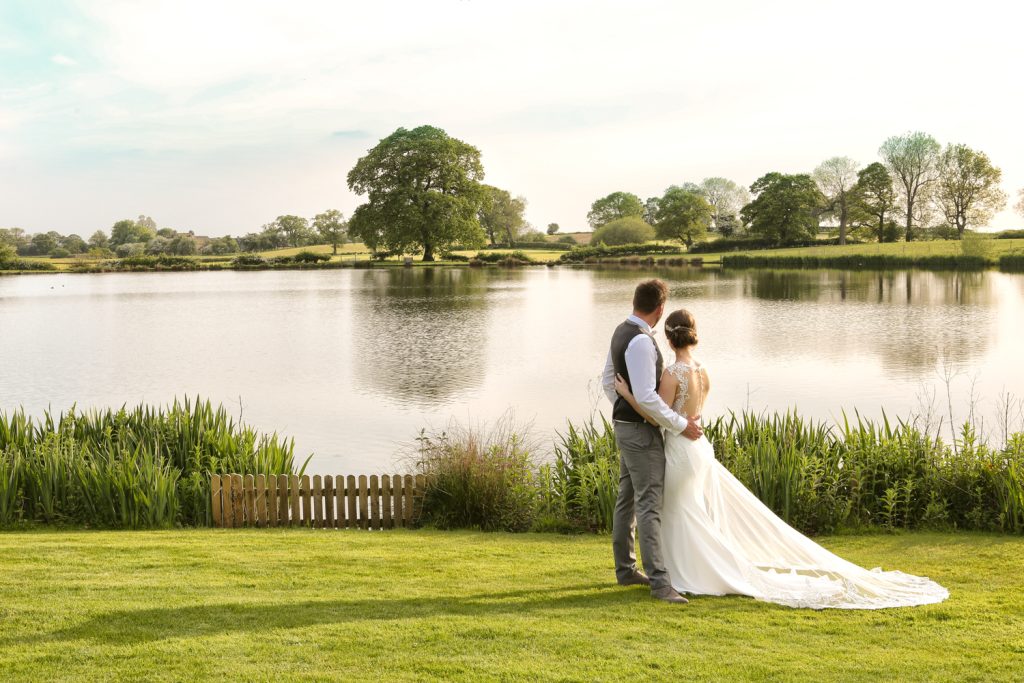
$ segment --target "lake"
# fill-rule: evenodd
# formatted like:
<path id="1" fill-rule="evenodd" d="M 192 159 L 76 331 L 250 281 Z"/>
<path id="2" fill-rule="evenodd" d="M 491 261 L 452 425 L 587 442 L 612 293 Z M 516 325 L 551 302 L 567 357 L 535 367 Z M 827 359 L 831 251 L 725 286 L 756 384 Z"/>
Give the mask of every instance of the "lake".
<path id="1" fill-rule="evenodd" d="M 632 289 L 641 278 L 659 276 L 671 285 L 670 307 L 685 306 L 696 314 L 701 342 L 696 353 L 707 365 L 715 383 L 705 415 L 712 417 L 729 410 L 798 410 L 805 415 L 832 420 L 855 408 L 870 416 L 904 416 L 933 410 L 948 414 L 945 373 L 949 374 L 954 418 L 967 415 L 973 389 L 977 413 L 998 437 L 994 419 L 1002 391 L 1024 394 L 1024 276 L 991 272 L 971 273 L 717 270 L 693 268 L 479 269 L 439 268 L 402 269 L 112 274 L 54 274 L 0 277 L 0 411 L 23 406 L 30 412 L 167 401 L 201 394 L 263 430 L 294 436 L 299 454 L 314 453 L 311 473 L 369 473 L 390 470 L 413 446 L 421 428 L 443 429 L 450 421 L 491 423 L 510 411 L 547 445 L 566 420 L 586 418 L 595 407 L 609 412 L 597 382 L 612 329 L 629 313 Z"/>

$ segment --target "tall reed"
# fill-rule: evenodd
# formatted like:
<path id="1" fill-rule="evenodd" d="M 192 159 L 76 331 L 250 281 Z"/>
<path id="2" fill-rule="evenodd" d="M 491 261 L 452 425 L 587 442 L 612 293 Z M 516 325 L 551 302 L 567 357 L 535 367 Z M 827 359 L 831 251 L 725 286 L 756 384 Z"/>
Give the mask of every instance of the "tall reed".
<path id="1" fill-rule="evenodd" d="M 22 409 L 0 416 L 0 524 L 20 519 L 45 522 L 65 522 L 134 528 L 209 523 L 209 477 L 210 473 L 289 474 L 295 470 L 294 441 L 260 433 L 247 425 L 236 423 L 222 406 L 215 407 L 208 401 L 184 399 L 165 407 L 144 406 L 79 412 L 75 407 L 55 417 L 48 410 L 38 419 L 27 417 Z M 304 471 L 308 458 L 297 473 Z"/>
<path id="2" fill-rule="evenodd" d="M 613 427 L 602 414 L 599 425 L 593 418 L 578 425 L 569 422 L 564 433 L 560 433 L 554 449 L 555 459 L 552 468 L 553 495 L 548 496 L 550 512 L 563 515 L 568 526 L 595 531 L 611 531 L 619 480 L 619 457 Z"/>
<path id="3" fill-rule="evenodd" d="M 716 457 L 736 478 L 785 521 L 806 533 L 823 533 L 852 528 L 951 528 L 1024 532 L 1024 432 L 1011 435 L 1001 449 L 979 441 L 971 424 L 964 425 L 953 445 L 916 427 L 910 421 L 868 420 L 856 413 L 835 426 L 803 418 L 793 412 L 764 415 L 745 412 L 727 414 L 706 425 L 705 434 L 714 446 Z M 548 514 L 561 514 L 564 524 L 579 529 L 605 530 L 611 528 L 609 509 L 617 483 L 618 453 L 610 424 L 603 420 L 598 424 L 593 419 L 570 427 L 556 446 L 556 457 L 548 476 L 539 479 L 546 488 L 538 497 Z"/>
<path id="4" fill-rule="evenodd" d="M 490 429 L 453 423 L 444 432 L 420 435 L 415 464 L 416 473 L 425 475 L 426 486 L 423 495 L 420 523 L 441 528 L 476 528 L 488 531 L 523 531 L 531 528 L 537 508 L 538 485 L 532 455 L 533 447 L 528 430 L 516 426 L 511 416 L 506 416 Z"/>

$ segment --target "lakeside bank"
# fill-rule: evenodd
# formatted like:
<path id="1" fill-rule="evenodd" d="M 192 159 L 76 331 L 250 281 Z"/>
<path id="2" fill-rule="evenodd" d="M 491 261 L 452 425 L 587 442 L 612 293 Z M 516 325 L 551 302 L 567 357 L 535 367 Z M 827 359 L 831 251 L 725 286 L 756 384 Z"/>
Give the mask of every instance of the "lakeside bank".
<path id="1" fill-rule="evenodd" d="M 511 267 L 541 266 L 620 265 L 696 266 L 701 267 L 889 270 L 911 268 L 951 271 L 997 269 L 1003 272 L 1024 272 L 1024 239 L 987 240 L 982 253 L 966 253 L 962 244 L 954 241 L 808 246 L 785 248 L 691 253 L 678 246 L 662 243 L 613 247 L 580 245 L 571 249 L 549 248 L 457 250 L 437 261 L 425 262 L 412 257 L 377 258 L 359 245 L 347 245 L 335 256 L 328 245 L 221 256 L 145 256 L 100 260 L 23 258 L 15 262 L 22 267 L 0 269 L 0 274 L 25 274 L 37 272 L 73 272 L 88 273 L 174 271 L 368 268 L 494 266 Z"/>

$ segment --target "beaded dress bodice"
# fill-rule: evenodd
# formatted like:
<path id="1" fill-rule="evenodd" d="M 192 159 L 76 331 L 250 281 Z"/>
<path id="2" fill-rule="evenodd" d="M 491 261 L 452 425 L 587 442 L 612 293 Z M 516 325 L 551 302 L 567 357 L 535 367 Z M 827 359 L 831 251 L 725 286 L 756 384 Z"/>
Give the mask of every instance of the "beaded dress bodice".
<path id="1" fill-rule="evenodd" d="M 698 393 L 698 413 L 703 406 L 706 394 L 704 383 L 704 366 L 699 363 L 690 364 L 682 361 L 677 361 L 664 369 L 679 381 L 672 407 L 678 413 L 683 414 L 683 408 L 690 395 L 690 372 L 693 372 L 697 380 L 695 389 Z"/>

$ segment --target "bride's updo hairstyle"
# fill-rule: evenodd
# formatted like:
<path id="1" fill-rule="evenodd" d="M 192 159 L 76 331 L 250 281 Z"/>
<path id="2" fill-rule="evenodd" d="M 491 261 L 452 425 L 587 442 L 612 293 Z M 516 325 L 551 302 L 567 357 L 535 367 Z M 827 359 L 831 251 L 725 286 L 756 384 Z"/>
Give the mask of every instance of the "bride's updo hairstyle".
<path id="1" fill-rule="evenodd" d="M 691 313 L 685 309 L 679 309 L 670 313 L 665 322 L 665 333 L 666 337 L 674 348 L 682 348 L 698 344 L 698 339 L 695 319 Z"/>

